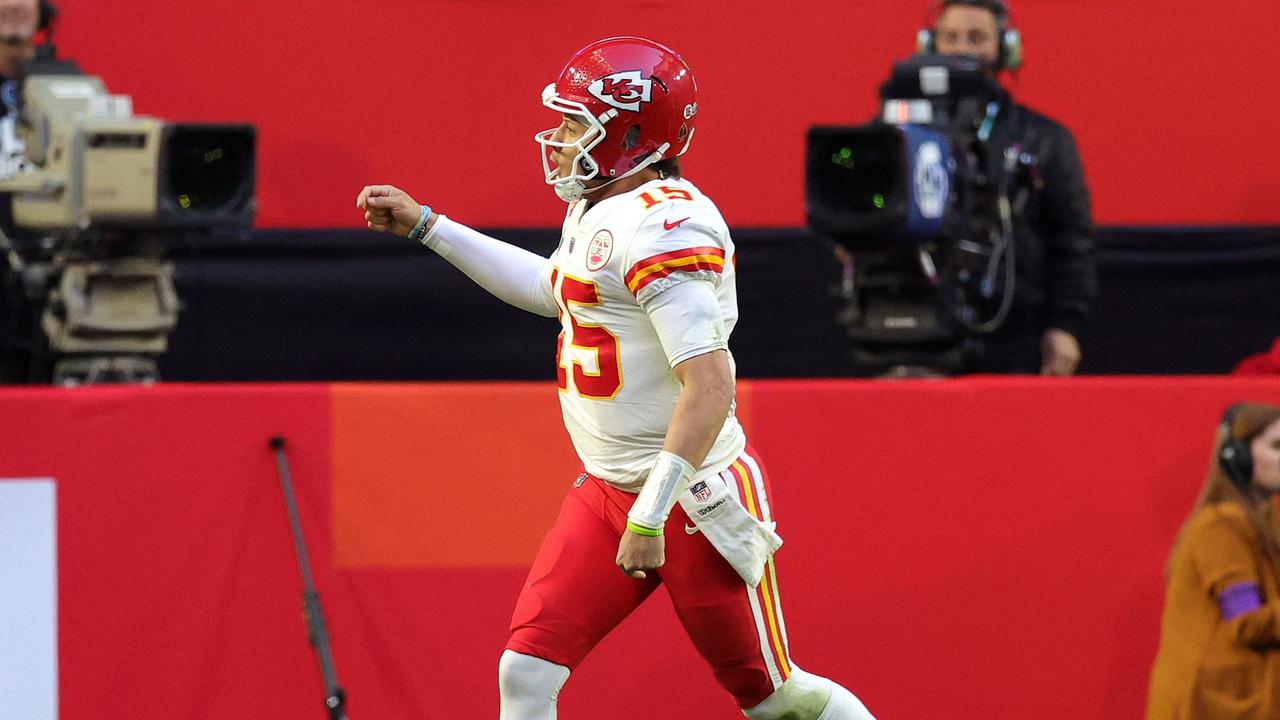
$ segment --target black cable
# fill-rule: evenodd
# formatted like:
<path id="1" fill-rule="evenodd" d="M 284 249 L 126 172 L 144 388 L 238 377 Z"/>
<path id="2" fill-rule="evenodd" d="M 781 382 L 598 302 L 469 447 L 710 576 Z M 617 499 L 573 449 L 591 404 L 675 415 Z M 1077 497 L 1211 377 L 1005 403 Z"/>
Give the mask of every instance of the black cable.
<path id="1" fill-rule="evenodd" d="M 345 693 L 338 684 L 327 631 L 318 593 L 315 589 L 291 481 L 291 477 L 285 453 L 285 440 L 281 435 L 269 439 L 269 446 L 273 450 L 292 532 L 294 546 L 299 565 L 303 588 L 302 599 L 309 640 L 316 652 L 325 688 L 325 704 L 330 720 L 348 720 L 345 711 Z"/>

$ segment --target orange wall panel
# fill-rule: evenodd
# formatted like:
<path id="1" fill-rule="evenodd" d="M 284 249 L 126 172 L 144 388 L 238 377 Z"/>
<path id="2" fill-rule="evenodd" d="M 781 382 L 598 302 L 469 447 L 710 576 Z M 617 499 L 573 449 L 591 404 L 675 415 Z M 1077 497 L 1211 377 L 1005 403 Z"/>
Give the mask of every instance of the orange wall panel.
<path id="1" fill-rule="evenodd" d="M 483 567 L 528 565 L 557 512 L 565 490 L 581 470 L 562 424 L 555 388 L 544 383 L 460 384 L 430 385 L 336 385 L 332 394 L 333 440 L 332 444 L 334 560 L 339 567 Z"/>

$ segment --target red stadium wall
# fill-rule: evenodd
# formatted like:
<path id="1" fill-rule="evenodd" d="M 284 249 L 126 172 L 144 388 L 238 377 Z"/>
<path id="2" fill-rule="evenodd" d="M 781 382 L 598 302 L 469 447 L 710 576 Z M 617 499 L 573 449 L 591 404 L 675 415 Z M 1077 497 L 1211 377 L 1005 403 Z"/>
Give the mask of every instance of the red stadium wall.
<path id="1" fill-rule="evenodd" d="M 322 712 L 319 673 L 302 629 L 298 575 L 268 437 L 286 435 L 302 518 L 352 718 L 495 718 L 495 665 L 528 561 L 576 471 L 550 384 L 205 386 L 0 390 L 0 476 L 56 479 L 60 717 L 313 718 Z M 792 650 L 800 665 L 849 683 L 883 719 L 954 718 L 1127 719 L 1140 715 L 1158 632 L 1163 564 L 1173 533 L 1194 500 L 1219 412 L 1227 402 L 1248 397 L 1280 402 L 1280 387 L 1270 381 L 1222 378 L 1130 379 L 977 378 L 942 382 L 762 381 L 739 386 L 743 419 L 773 478 L 784 549 L 777 555 Z M 565 718 L 739 718 L 678 628 L 666 597 L 657 597 L 609 638 L 569 681 L 561 702 Z"/>
<path id="2" fill-rule="evenodd" d="M 601 36 L 647 34 L 681 49 L 698 73 L 702 91 L 700 127 L 686 170 L 719 203 L 732 226 L 803 226 L 803 154 L 805 129 L 814 124 L 858 124 L 874 114 L 877 89 L 894 59 L 910 52 L 926 8 L 925 0 L 818 0 L 790 6 L 715 0 L 613 3 L 429 0 L 336 1 L 59 0 L 64 14 L 58 45 L 116 92 L 133 96 L 136 112 L 180 121 L 252 121 L 260 130 L 260 227 L 343 227 L 360 225 L 353 198 L 363 184 L 393 181 L 461 220 L 484 227 L 558 226 L 564 208 L 542 184 L 532 133 L 555 123 L 537 97 L 573 50 Z M 1013 86 L 1018 97 L 1064 122 L 1077 133 L 1094 195 L 1096 218 L 1102 224 L 1280 224 L 1280 168 L 1275 159 L 1280 117 L 1268 104 L 1268 87 L 1256 79 L 1280 77 L 1280 53 L 1274 40 L 1280 9 L 1275 0 L 1116 2 L 1108 0 L 1013 0 L 1015 21 L 1024 32 L 1029 62 Z"/>

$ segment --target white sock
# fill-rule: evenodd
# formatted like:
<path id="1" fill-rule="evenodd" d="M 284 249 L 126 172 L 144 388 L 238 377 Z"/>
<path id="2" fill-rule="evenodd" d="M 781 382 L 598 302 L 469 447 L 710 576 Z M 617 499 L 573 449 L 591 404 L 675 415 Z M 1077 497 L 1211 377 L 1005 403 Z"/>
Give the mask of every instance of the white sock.
<path id="1" fill-rule="evenodd" d="M 499 663 L 500 713 L 499 720 L 555 720 L 557 716 L 556 705 L 559 692 L 570 675 L 570 670 L 566 667 L 532 656 L 505 650 Z"/>
<path id="2" fill-rule="evenodd" d="M 850 691 L 828 679 L 808 673 L 793 666 L 793 673 L 786 683 L 758 705 L 742 711 L 750 720 L 876 720 L 869 711 Z"/>
<path id="3" fill-rule="evenodd" d="M 875 718 L 857 697 L 841 685 L 831 682 L 831 695 L 829 701 L 817 720 L 875 720 Z"/>

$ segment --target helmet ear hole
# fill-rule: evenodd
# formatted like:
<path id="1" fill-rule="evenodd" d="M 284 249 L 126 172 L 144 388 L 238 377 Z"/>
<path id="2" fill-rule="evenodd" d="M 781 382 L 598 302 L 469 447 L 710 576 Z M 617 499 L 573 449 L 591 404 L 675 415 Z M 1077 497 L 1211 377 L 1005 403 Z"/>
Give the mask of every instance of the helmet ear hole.
<path id="1" fill-rule="evenodd" d="M 588 173 L 594 172 L 596 168 L 596 165 L 589 155 L 585 154 L 581 156 L 581 164 L 584 170 Z"/>
<path id="2" fill-rule="evenodd" d="M 624 149 L 629 150 L 633 149 L 638 145 L 641 132 L 641 127 L 637 124 L 630 127 L 626 133 L 622 141 L 622 145 Z"/>

